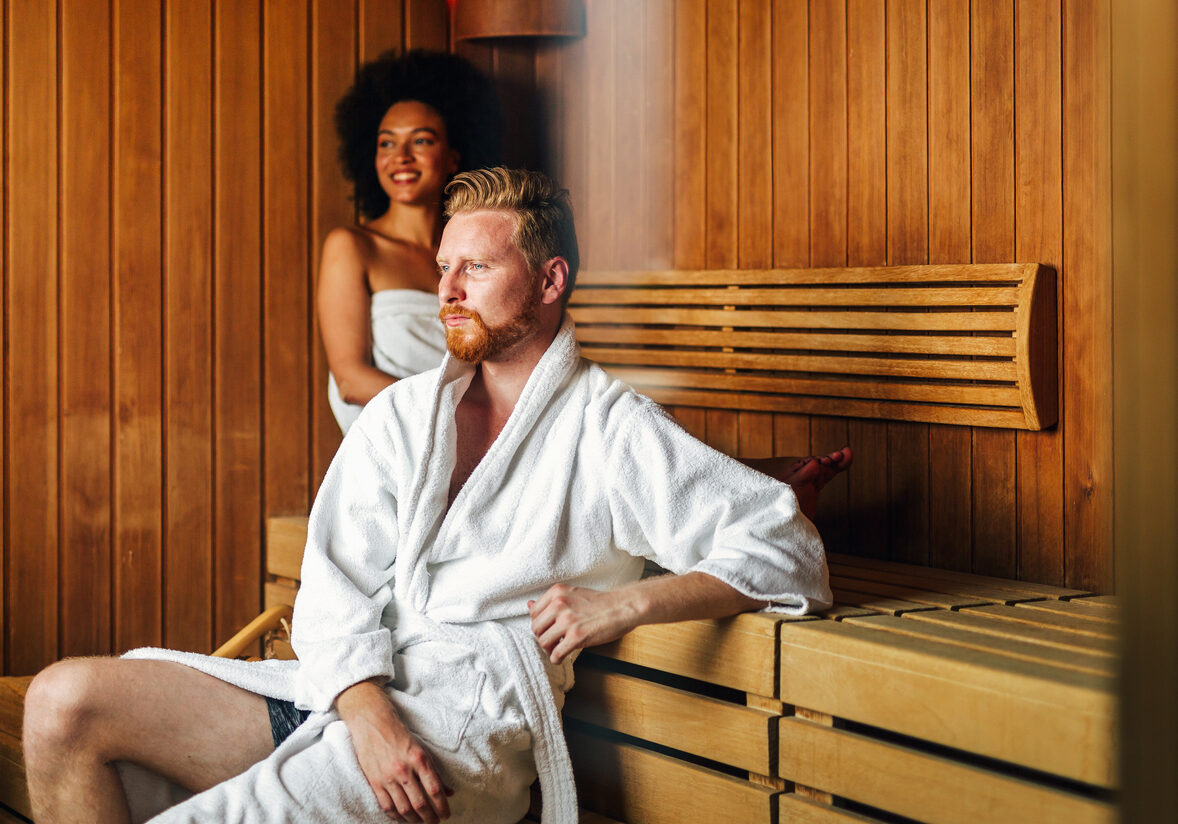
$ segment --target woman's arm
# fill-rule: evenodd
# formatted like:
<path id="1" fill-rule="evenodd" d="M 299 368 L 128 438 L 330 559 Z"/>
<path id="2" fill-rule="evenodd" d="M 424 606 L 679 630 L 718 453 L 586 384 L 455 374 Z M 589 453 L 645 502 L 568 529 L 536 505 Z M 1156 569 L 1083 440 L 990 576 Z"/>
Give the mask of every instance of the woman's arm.
<path id="1" fill-rule="evenodd" d="M 371 294 L 367 279 L 368 257 L 362 240 L 349 228 L 337 228 L 330 233 L 324 243 L 320 268 L 317 296 L 320 331 L 327 357 L 328 364 L 344 401 L 355 404 L 364 404 L 396 379 L 377 368 L 372 364 L 371 319 Z"/>

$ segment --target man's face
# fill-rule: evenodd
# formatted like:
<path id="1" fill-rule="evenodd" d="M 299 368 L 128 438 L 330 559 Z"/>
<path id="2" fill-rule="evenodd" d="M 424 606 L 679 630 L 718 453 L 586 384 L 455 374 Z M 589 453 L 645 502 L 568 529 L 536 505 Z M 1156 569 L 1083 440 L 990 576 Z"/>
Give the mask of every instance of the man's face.
<path id="1" fill-rule="evenodd" d="M 489 210 L 458 214 L 451 218 L 442 235 L 437 260 L 441 279 L 439 285 L 440 316 L 446 328 L 447 348 L 454 357 L 473 363 L 500 359 L 521 342 L 529 339 L 540 327 L 541 284 L 538 275 L 531 272 L 523 255 L 512 239 L 515 226 L 515 217 L 507 212 Z"/>

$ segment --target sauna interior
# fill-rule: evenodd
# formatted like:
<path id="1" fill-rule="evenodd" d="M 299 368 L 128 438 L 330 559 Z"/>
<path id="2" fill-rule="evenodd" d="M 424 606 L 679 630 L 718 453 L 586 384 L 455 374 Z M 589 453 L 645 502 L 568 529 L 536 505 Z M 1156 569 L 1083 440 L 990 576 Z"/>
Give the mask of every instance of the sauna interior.
<path id="1" fill-rule="evenodd" d="M 1124 608 L 1122 759 L 1124 821 L 1173 821 L 1178 795 L 1164 777 L 1178 771 L 1178 657 L 1176 474 L 1176 129 L 1178 15 L 1167 0 L 583 0 L 584 30 L 571 36 L 465 37 L 443 0 L 3 0 L 3 507 L 0 513 L 0 666 L 4 675 L 28 675 L 65 656 L 115 653 L 146 644 L 210 652 L 261 610 L 265 521 L 275 515 L 306 514 L 340 437 L 324 395 L 327 375 L 312 302 L 320 244 L 327 231 L 356 217 L 337 165 L 331 109 L 358 64 L 391 47 L 456 50 L 494 75 L 505 105 L 509 162 L 552 172 L 571 189 L 586 270 L 789 269 L 955 263 L 1042 263 L 1056 272 L 1059 422 L 1037 431 L 759 411 L 672 410 L 700 438 L 737 456 L 803 455 L 853 444 L 856 464 L 825 491 L 817 522 L 831 552 L 1118 595 Z"/>

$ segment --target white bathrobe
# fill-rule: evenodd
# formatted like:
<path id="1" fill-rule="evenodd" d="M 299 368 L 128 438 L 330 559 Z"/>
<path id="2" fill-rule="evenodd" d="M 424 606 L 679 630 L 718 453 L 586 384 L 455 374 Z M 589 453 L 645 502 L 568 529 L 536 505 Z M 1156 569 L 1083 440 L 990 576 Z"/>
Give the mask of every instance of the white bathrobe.
<path id="1" fill-rule="evenodd" d="M 264 695 L 288 699 L 315 713 L 268 759 L 245 773 L 163 813 L 158 822 L 387 821 L 358 768 L 345 727 L 330 707 L 341 690 L 370 676 L 390 677 L 390 693 L 409 725 L 434 752 L 451 787 L 454 822 L 518 822 L 527 807 L 529 786 L 539 772 L 545 824 L 574 824 L 577 803 L 557 711 L 572 681 L 571 663 L 550 665 L 530 631 L 527 603 L 558 582 L 606 590 L 640 578 L 646 557 L 674 573 L 705 571 L 779 612 L 800 613 L 831 604 L 822 543 L 789 488 L 715 451 L 685 433 L 661 408 L 582 358 L 568 319 L 532 374 L 505 427 L 447 511 L 447 496 L 456 456 L 455 408 L 473 378 L 474 367 L 448 357 L 439 369 L 400 381 L 371 401 L 337 452 L 312 510 L 291 639 L 300 662 L 249 663 L 157 650 L 138 650 L 130 655 L 179 661 Z M 167 801 L 149 795 L 139 770 L 126 769 L 125 778 L 141 819 Z"/>

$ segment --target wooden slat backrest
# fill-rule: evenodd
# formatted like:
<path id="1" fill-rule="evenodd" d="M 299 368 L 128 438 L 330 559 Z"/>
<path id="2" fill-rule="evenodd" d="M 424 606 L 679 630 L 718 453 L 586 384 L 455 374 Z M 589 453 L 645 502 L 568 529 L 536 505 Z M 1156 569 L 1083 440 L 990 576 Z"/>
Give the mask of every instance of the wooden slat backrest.
<path id="1" fill-rule="evenodd" d="M 834 269 L 582 271 L 569 304 L 584 354 L 659 402 L 683 406 L 791 412 L 1041 430 L 1055 423 L 1057 406 L 1055 289 L 1053 270 L 1038 264 L 962 264 Z"/>

